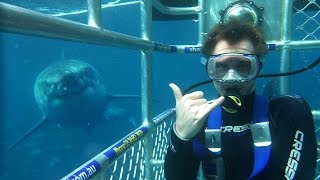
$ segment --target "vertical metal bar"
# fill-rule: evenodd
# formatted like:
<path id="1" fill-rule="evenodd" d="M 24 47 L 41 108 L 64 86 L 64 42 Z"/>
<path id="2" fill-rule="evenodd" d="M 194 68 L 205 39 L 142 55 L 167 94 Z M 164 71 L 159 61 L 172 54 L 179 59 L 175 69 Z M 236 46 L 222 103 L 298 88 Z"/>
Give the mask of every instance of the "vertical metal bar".
<path id="1" fill-rule="evenodd" d="M 151 102 L 152 88 L 151 82 L 152 78 L 152 50 L 142 50 L 141 53 L 141 92 L 142 102 L 141 106 L 142 114 L 142 120 L 144 124 L 149 126 L 153 126 L 152 119 L 152 106 Z M 148 0 L 141 0 L 141 4 L 140 8 L 141 14 L 141 35 L 142 39 L 147 40 L 151 40 L 152 20 L 152 1 Z M 144 147 L 145 151 L 144 158 L 145 164 L 144 162 L 145 173 L 143 179 L 154 179 L 154 175 L 152 171 L 152 165 L 151 161 L 152 157 L 152 139 L 150 133 L 144 140 Z"/>
<path id="2" fill-rule="evenodd" d="M 92 27 L 101 28 L 101 0 L 87 0 L 88 10 L 88 25 Z"/>
<path id="3" fill-rule="evenodd" d="M 198 32 L 199 30 L 198 35 L 198 45 L 201 45 L 203 41 L 205 34 L 205 26 L 204 22 L 205 24 L 204 18 L 205 14 L 204 9 L 205 9 L 204 5 L 203 0 L 198 0 L 198 6 L 200 9 L 199 13 L 198 14 Z"/>
<path id="4" fill-rule="evenodd" d="M 312 110 L 312 114 L 314 119 L 316 120 L 320 120 L 320 110 Z"/>
<path id="5" fill-rule="evenodd" d="M 292 12 L 292 0 L 284 0 L 283 3 L 283 11 L 282 30 L 281 39 L 285 44 L 291 41 L 291 32 L 292 24 L 291 26 Z M 281 51 L 281 57 L 280 70 L 281 72 L 285 72 L 289 71 L 290 67 L 291 54 L 291 50 L 290 46 L 285 45 Z M 285 94 L 289 92 L 290 86 L 289 87 L 290 80 L 288 76 L 286 76 L 280 78 L 280 94 Z"/>
<path id="6" fill-rule="evenodd" d="M 288 72 L 290 68 L 290 59 L 291 51 L 290 47 L 285 47 L 281 50 L 281 54 L 280 59 L 281 59 L 280 64 L 280 71 L 283 72 Z M 280 77 L 280 84 L 279 93 L 282 94 L 288 94 L 290 89 L 290 80 L 289 76 L 282 76 L 284 77 Z"/>

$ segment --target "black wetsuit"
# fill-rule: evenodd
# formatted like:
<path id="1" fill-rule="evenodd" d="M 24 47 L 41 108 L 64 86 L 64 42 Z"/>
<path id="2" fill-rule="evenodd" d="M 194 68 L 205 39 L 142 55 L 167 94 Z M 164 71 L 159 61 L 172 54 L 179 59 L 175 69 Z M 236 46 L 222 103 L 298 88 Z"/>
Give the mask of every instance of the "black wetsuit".
<path id="1" fill-rule="evenodd" d="M 314 179 L 314 174 L 316 166 L 316 158 L 317 154 L 316 145 L 316 138 L 313 119 L 310 108 L 306 102 L 302 98 L 295 96 L 282 96 L 278 97 L 270 98 L 269 105 L 269 124 L 272 140 L 270 157 L 266 167 L 256 176 L 252 179 L 286 179 L 285 174 L 289 177 L 295 177 L 292 179 L 298 179 L 309 180 Z M 245 135 L 237 136 L 228 136 L 223 133 L 221 134 L 222 146 L 222 151 L 221 155 L 224 163 L 224 179 L 233 180 L 244 179 L 248 179 L 252 171 L 254 164 L 254 152 L 253 143 L 250 130 Z M 171 137 L 171 143 L 167 151 L 164 168 L 165 172 L 165 176 L 167 180 L 191 180 L 196 179 L 198 173 L 200 161 L 195 156 L 193 150 L 193 145 L 192 141 L 183 141 L 178 138 L 172 130 Z M 247 96 L 245 107 L 236 115 L 232 115 L 224 111 L 222 113 L 223 126 L 240 126 L 252 122 L 251 116 L 255 94 Z M 202 129 L 195 138 L 199 139 L 200 141 L 204 142 L 204 132 Z M 214 159 L 208 157 L 207 161 L 214 161 Z M 297 147 L 298 145 L 303 147 Z"/>

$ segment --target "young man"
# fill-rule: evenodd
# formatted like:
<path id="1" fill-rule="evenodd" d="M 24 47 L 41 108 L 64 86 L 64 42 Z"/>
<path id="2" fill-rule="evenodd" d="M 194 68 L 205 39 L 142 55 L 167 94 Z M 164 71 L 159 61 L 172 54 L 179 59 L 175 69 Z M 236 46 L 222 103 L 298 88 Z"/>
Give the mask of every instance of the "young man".
<path id="1" fill-rule="evenodd" d="M 179 88 L 174 84 L 170 84 L 176 100 L 176 121 L 172 128 L 171 141 L 165 160 L 165 176 L 167 180 L 179 180 L 196 179 L 200 167 L 202 167 L 204 178 L 210 179 L 313 179 L 316 163 L 316 140 L 313 119 L 309 106 L 301 97 L 293 96 L 263 97 L 255 94 L 255 78 L 263 66 L 262 57 L 267 53 L 266 44 L 261 33 L 258 28 L 251 25 L 238 22 L 230 22 L 226 24 L 219 24 L 208 35 L 204 43 L 202 51 L 207 58 L 206 68 L 209 76 L 213 81 L 214 85 L 221 97 L 212 101 L 207 101 L 200 90 L 183 96 Z"/>

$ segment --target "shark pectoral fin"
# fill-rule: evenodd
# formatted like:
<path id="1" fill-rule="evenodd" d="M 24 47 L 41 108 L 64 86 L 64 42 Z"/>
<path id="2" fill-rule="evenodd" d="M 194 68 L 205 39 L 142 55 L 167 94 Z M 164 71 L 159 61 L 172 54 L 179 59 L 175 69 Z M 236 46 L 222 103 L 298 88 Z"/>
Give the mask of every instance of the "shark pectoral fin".
<path id="1" fill-rule="evenodd" d="M 27 138 L 32 134 L 36 132 L 39 128 L 45 125 L 47 121 L 47 119 L 48 118 L 44 117 L 31 128 L 26 132 L 18 139 L 12 144 L 8 147 L 8 151 L 10 151 L 23 141 Z"/>

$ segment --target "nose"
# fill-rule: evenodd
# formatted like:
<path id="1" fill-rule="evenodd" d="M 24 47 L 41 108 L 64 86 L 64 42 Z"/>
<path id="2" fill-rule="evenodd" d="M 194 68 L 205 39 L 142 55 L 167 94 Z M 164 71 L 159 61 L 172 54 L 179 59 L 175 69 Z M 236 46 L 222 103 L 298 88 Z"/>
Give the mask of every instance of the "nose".
<path id="1" fill-rule="evenodd" d="M 233 82 L 241 82 L 241 80 L 239 76 L 235 70 L 231 69 L 225 74 L 225 75 L 222 79 L 221 81 L 224 82 L 232 83 Z"/>

